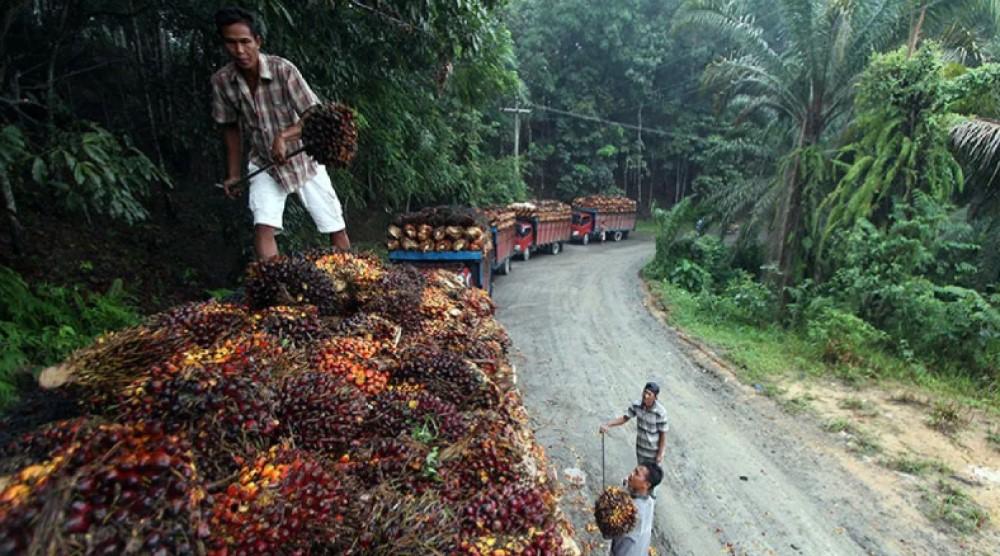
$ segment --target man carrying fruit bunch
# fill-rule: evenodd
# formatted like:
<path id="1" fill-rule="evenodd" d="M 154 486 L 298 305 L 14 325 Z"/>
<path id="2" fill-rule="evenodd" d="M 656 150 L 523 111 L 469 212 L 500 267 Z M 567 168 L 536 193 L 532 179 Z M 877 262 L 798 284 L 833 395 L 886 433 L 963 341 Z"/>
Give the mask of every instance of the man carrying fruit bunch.
<path id="1" fill-rule="evenodd" d="M 296 192 L 321 233 L 330 233 L 333 247 L 345 250 L 350 248 L 342 209 L 325 167 L 306 156 L 286 157 L 287 153 L 300 147 L 302 128 L 302 115 L 321 103 L 296 67 L 288 60 L 260 52 L 263 36 L 262 25 L 252 13 L 238 7 L 226 7 L 215 13 L 215 23 L 231 62 L 212 75 L 212 117 L 223 129 L 227 168 L 223 186 L 228 197 L 234 198 L 241 193 L 237 185 L 243 173 L 242 160 L 242 139 L 249 139 L 250 148 L 249 159 L 251 171 L 275 161 L 275 167 L 250 179 L 249 204 L 254 220 L 254 246 L 258 260 L 265 260 L 278 255 L 275 235 L 281 231 L 285 202 L 289 194 Z"/>
<path id="2" fill-rule="evenodd" d="M 637 511 L 636 523 L 632 530 L 612 540 L 611 551 L 611 556 L 647 556 L 651 542 L 655 501 L 651 497 L 652 490 L 662 481 L 662 469 L 654 463 L 642 463 L 635 467 L 625 482 Z"/>

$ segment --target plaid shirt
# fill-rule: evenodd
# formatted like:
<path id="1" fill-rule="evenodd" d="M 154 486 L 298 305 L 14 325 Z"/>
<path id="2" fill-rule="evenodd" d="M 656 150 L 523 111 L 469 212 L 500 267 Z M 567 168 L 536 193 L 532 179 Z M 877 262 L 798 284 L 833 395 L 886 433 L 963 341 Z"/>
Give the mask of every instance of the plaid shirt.
<path id="1" fill-rule="evenodd" d="M 669 427 L 665 407 L 657 400 L 651 409 L 646 409 L 642 404 L 641 400 L 636 400 L 627 408 L 625 416 L 629 418 L 636 418 L 637 430 L 637 441 L 636 445 L 637 455 L 642 461 L 655 461 L 658 450 L 660 433 L 668 431 Z"/>
<path id="2" fill-rule="evenodd" d="M 239 124 L 241 136 L 250 138 L 250 161 L 260 168 L 272 161 L 271 150 L 275 137 L 282 131 L 299 121 L 301 115 L 320 102 L 295 66 L 287 60 L 280 57 L 260 53 L 260 78 L 256 93 L 253 93 L 233 62 L 228 64 L 212 75 L 212 117 L 219 124 Z M 292 158 L 285 164 L 267 171 L 287 192 L 294 192 L 317 173 L 317 165 L 311 157 L 300 155 Z M 285 142 L 289 153 L 301 147 L 301 139 Z"/>

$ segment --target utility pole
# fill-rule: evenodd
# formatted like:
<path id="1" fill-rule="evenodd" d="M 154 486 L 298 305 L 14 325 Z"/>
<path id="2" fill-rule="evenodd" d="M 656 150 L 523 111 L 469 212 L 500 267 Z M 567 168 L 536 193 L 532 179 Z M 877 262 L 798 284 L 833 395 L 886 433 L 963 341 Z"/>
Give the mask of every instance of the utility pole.
<path id="1" fill-rule="evenodd" d="M 520 120 L 521 114 L 530 114 L 532 110 L 519 107 L 519 102 L 517 102 L 513 108 L 502 108 L 502 111 L 506 113 L 514 113 L 514 154 L 515 176 L 519 179 L 520 177 L 519 164 L 519 147 L 520 125 Z"/>
<path id="2" fill-rule="evenodd" d="M 641 212 L 642 208 L 642 168 L 643 164 L 642 153 L 643 146 L 642 139 L 642 105 L 640 103 L 638 113 L 638 129 L 637 133 L 638 149 L 638 161 L 637 184 L 637 210 Z"/>

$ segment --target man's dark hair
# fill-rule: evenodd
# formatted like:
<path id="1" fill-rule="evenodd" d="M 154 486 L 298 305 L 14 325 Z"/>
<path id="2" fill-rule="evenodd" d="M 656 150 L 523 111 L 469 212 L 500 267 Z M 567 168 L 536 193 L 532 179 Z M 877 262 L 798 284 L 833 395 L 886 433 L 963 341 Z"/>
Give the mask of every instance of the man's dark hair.
<path id="1" fill-rule="evenodd" d="M 217 32 L 221 35 L 223 27 L 238 23 L 244 23 L 255 37 L 263 38 L 265 33 L 265 28 L 263 22 L 256 17 L 253 12 L 247 10 L 239 7 L 232 6 L 219 9 L 215 14 L 215 23 L 217 28 Z"/>
<path id="2" fill-rule="evenodd" d="M 647 469 L 647 480 L 650 486 L 650 491 L 659 485 L 663 477 L 663 472 L 661 467 L 655 463 L 642 463 L 641 465 Z"/>

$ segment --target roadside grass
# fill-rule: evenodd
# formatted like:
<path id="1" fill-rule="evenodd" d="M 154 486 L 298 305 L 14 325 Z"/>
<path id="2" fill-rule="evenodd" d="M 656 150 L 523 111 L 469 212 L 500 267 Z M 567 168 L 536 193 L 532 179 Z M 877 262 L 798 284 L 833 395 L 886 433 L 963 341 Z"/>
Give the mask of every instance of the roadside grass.
<path id="1" fill-rule="evenodd" d="M 813 344 L 801 332 L 772 324 L 763 327 L 722 319 L 715 315 L 707 315 L 699 306 L 697 296 L 684 289 L 662 280 L 648 279 L 651 289 L 658 294 L 672 324 L 720 351 L 736 366 L 739 378 L 746 384 L 767 386 L 781 378 L 834 377 L 847 385 L 858 386 L 876 384 L 888 389 L 904 386 L 903 390 L 889 399 L 897 404 L 929 405 L 928 399 L 942 399 L 958 407 L 982 409 L 1000 415 L 1000 390 L 983 389 L 981 384 L 967 377 L 937 375 L 922 365 L 904 360 L 888 351 L 877 348 L 866 348 L 853 354 L 849 364 L 824 360 L 824 349 Z M 960 425 L 962 420 L 952 420 L 947 411 L 941 410 L 931 417 L 935 426 L 947 428 L 953 424 Z"/>
<path id="2" fill-rule="evenodd" d="M 948 435 L 953 435 L 969 424 L 969 419 L 965 410 L 955 402 L 951 401 L 938 401 L 934 403 L 926 422 L 931 428 Z"/>
<path id="3" fill-rule="evenodd" d="M 793 397 L 779 399 L 778 402 L 782 409 L 791 415 L 800 415 L 812 411 L 813 408 L 811 402 L 815 400 L 815 396 L 807 394 Z"/>
<path id="4" fill-rule="evenodd" d="M 876 436 L 847 419 L 843 418 L 837 418 L 827 422 L 823 426 L 824 430 L 831 433 L 844 433 L 847 437 L 848 450 L 864 455 L 872 455 L 882 451 L 882 447 Z"/>
<path id="5" fill-rule="evenodd" d="M 635 232 L 650 235 L 655 235 L 658 230 L 658 226 L 655 220 L 651 218 L 641 218 L 637 220 L 636 225 Z"/>
<path id="6" fill-rule="evenodd" d="M 924 476 L 931 473 L 946 474 L 951 474 L 952 470 L 945 464 L 938 460 L 926 459 L 906 454 L 901 454 L 879 460 L 884 467 L 907 474 L 917 476 Z"/>
<path id="7" fill-rule="evenodd" d="M 996 451 L 1000 451 L 1000 429 L 996 427 L 987 432 L 986 439 L 989 445 Z"/>
<path id="8" fill-rule="evenodd" d="M 934 489 L 925 491 L 922 497 L 924 503 L 923 508 L 927 515 L 933 520 L 963 534 L 969 534 L 981 530 L 989 523 L 989 514 L 977 504 L 962 490 L 939 479 Z"/>

